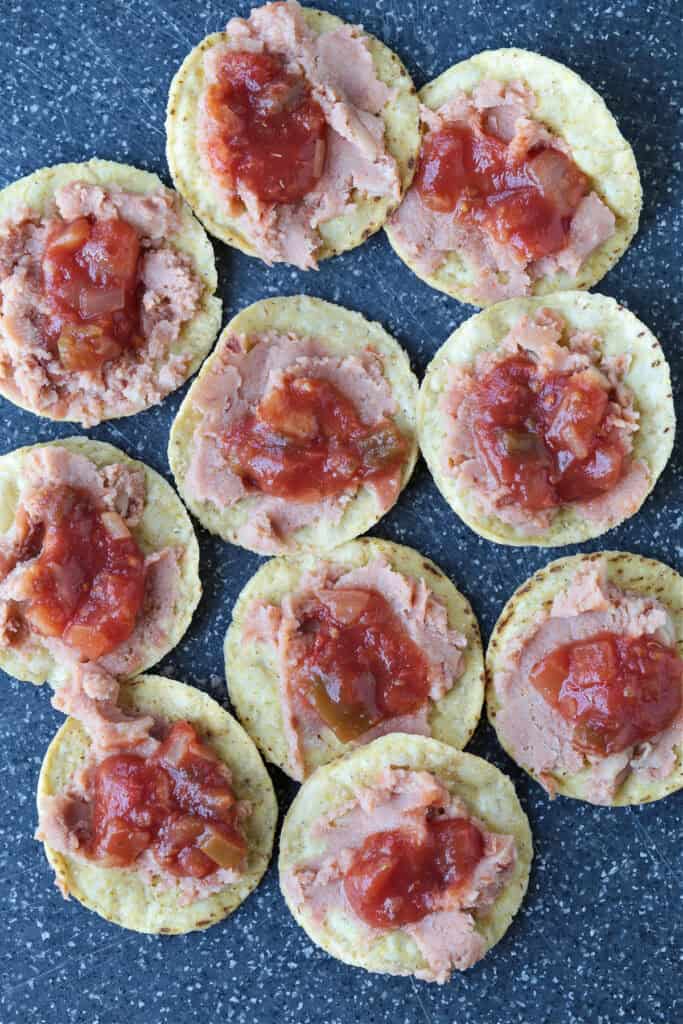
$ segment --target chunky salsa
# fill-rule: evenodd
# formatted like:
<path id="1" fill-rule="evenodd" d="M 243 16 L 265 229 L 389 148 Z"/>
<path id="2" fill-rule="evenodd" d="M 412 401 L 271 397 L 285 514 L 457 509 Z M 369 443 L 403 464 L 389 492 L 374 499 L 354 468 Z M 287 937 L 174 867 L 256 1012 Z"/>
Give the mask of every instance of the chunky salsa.
<path id="1" fill-rule="evenodd" d="M 574 742 L 578 749 L 588 752 L 609 755 L 650 739 L 665 729 L 680 711 L 683 695 L 683 662 L 674 649 L 663 644 L 652 636 L 629 637 L 609 632 L 604 632 L 583 640 L 563 645 L 551 652 L 535 665 L 530 675 L 530 682 L 574 728 Z"/>
<path id="2" fill-rule="evenodd" d="M 310 86 L 302 72 L 289 70 L 281 58 L 270 54 L 228 50 L 220 63 L 218 81 L 209 85 L 206 96 L 206 108 L 209 118 L 207 145 L 208 157 L 212 169 L 231 191 L 242 185 L 263 202 L 290 204 L 302 199 L 315 186 L 323 171 L 326 147 L 326 123 L 323 111 L 312 95 Z"/>
<path id="3" fill-rule="evenodd" d="M 201 741 L 194 727 L 186 721 L 177 721 L 170 729 L 164 740 L 152 756 L 145 758 L 134 753 L 113 754 L 99 763 L 92 779 L 92 829 L 86 850 L 89 856 L 108 867 L 129 867 L 145 851 L 150 850 L 160 867 L 178 877 L 206 878 L 219 868 L 239 869 L 245 857 L 246 844 L 239 826 L 237 803 L 225 765 Z"/>

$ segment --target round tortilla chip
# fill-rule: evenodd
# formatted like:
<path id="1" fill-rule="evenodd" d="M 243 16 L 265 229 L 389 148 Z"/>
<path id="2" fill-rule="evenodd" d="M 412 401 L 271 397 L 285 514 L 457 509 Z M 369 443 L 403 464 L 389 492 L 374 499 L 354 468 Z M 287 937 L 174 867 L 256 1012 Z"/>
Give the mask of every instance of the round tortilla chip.
<path id="1" fill-rule="evenodd" d="M 303 576 L 321 564 L 313 554 L 295 560 L 277 557 L 263 565 L 245 586 L 235 604 L 231 623 L 225 638 L 225 665 L 231 702 L 240 720 L 267 760 L 288 772 L 288 751 L 281 710 L 277 651 L 270 644 L 248 640 L 245 636 L 249 606 L 255 601 L 276 605 L 299 587 Z M 363 538 L 336 549 L 327 556 L 327 563 L 350 570 L 364 566 L 380 557 L 401 574 L 423 580 L 434 594 L 447 608 L 449 628 L 460 631 L 467 639 L 462 671 L 451 690 L 431 707 L 429 719 L 433 737 L 460 750 L 472 736 L 481 715 L 484 689 L 483 654 L 479 628 L 470 604 L 436 565 L 413 549 L 392 542 L 370 538 Z M 341 742 L 332 731 L 322 726 L 319 744 L 308 752 L 310 772 L 358 745 Z"/>
<path id="2" fill-rule="evenodd" d="M 215 752 L 231 770 L 233 789 L 237 798 L 251 802 L 252 812 L 245 821 L 245 834 L 248 844 L 248 858 L 243 878 L 208 896 L 188 904 L 183 902 L 180 886 L 167 887 L 147 881 L 133 869 L 107 868 L 57 852 L 44 843 L 46 855 L 55 872 L 60 887 L 88 908 L 111 922 L 135 931 L 157 934 L 178 934 L 207 928 L 231 914 L 258 885 L 270 861 L 277 818 L 277 806 L 272 784 L 255 746 L 239 724 L 214 700 L 199 690 L 171 679 L 154 675 L 144 675 L 129 681 L 122 686 L 120 703 L 123 708 L 139 711 L 167 721 L 188 720 L 195 726 L 203 742 Z M 86 758 L 90 743 L 86 732 L 77 720 L 69 718 L 53 739 L 44 758 L 38 782 L 37 802 L 63 791 Z"/>
<path id="3" fill-rule="evenodd" d="M 513 48 L 504 48 L 480 53 L 453 66 L 423 88 L 419 94 L 420 102 L 435 111 L 460 90 L 468 94 L 483 80 L 492 79 L 504 83 L 520 81 L 531 89 L 538 102 L 532 116 L 568 144 L 574 162 L 591 180 L 592 188 L 616 217 L 615 233 L 587 257 L 575 277 L 562 270 L 531 283 L 531 295 L 543 295 L 568 289 L 590 289 L 611 269 L 625 252 L 637 230 L 642 202 L 642 192 L 638 170 L 633 152 L 603 100 L 584 80 L 564 65 L 534 52 Z M 433 287 L 467 303 L 484 305 L 473 301 L 470 292 L 477 274 L 457 252 L 450 253 L 435 273 L 426 274 L 417 269 L 411 257 L 401 247 L 391 229 L 386 227 L 389 240 L 396 253 L 417 276 Z"/>
<path id="4" fill-rule="evenodd" d="M 521 768 L 538 781 L 529 767 L 521 763 L 507 747 L 496 723 L 496 717 L 501 705 L 493 686 L 493 679 L 496 673 L 507 668 L 509 660 L 506 653 L 511 643 L 530 628 L 535 618 L 542 613 L 548 613 L 557 594 L 566 589 L 579 568 L 586 563 L 606 559 L 609 581 L 620 588 L 644 596 L 655 598 L 667 607 L 675 627 L 678 654 L 683 657 L 683 577 L 664 563 L 632 553 L 617 551 L 603 551 L 565 557 L 554 561 L 536 573 L 516 590 L 503 609 L 492 634 L 486 654 L 487 682 L 486 698 L 488 719 L 497 733 L 498 740 L 508 754 Z M 683 742 L 677 751 L 677 763 L 672 773 L 665 779 L 644 779 L 631 772 L 617 791 L 612 806 L 639 804 L 661 799 L 683 787 Z M 587 801 L 590 782 L 587 768 L 578 773 L 547 772 L 553 778 L 556 791 L 562 795 Z"/>
<path id="5" fill-rule="evenodd" d="M 601 535 L 629 517 L 616 514 L 604 521 L 590 521 L 571 505 L 561 506 L 547 530 L 528 533 L 480 510 L 473 493 L 444 471 L 446 456 L 446 418 L 439 406 L 443 395 L 448 389 L 447 375 L 449 366 L 469 366 L 478 353 L 495 349 L 523 315 L 533 315 L 540 307 L 555 310 L 565 319 L 570 329 L 594 332 L 602 338 L 602 352 L 608 356 L 631 355 L 631 364 L 623 382 L 632 390 L 641 425 L 634 436 L 633 460 L 641 459 L 648 467 L 651 477 L 650 494 L 672 451 L 675 431 L 675 416 L 668 365 L 658 341 L 645 325 L 612 298 L 597 294 L 566 292 L 541 298 L 508 300 L 468 319 L 447 339 L 430 364 L 422 384 L 418 404 L 418 429 L 422 451 L 437 485 L 447 502 L 467 525 L 482 537 L 502 544 L 550 547 L 576 543 Z"/>
<path id="6" fill-rule="evenodd" d="M 98 467 L 119 463 L 142 469 L 145 475 L 146 499 L 143 515 L 139 524 L 130 530 L 145 556 L 169 547 L 179 547 L 184 551 L 180 563 L 180 583 L 174 606 L 172 619 L 163 625 L 162 636 L 155 642 L 150 644 L 136 672 L 141 672 L 155 664 L 176 646 L 188 628 L 201 594 L 199 574 L 199 548 L 191 521 L 182 503 L 170 485 L 154 470 L 110 444 L 83 437 L 71 437 L 21 448 L 0 457 L 0 535 L 12 526 L 18 502 L 22 459 L 32 449 L 54 445 L 86 457 Z M 34 633 L 21 650 L 0 647 L 0 668 L 17 679 L 38 684 L 48 681 L 57 685 L 69 667 L 60 664 Z"/>
<path id="7" fill-rule="evenodd" d="M 286 816 L 280 839 L 279 867 L 281 883 L 285 871 L 320 854 L 324 844 L 311 833 L 322 814 L 326 815 L 353 799 L 359 786 L 375 784 L 385 768 L 390 767 L 429 771 L 439 778 L 452 794 L 463 799 L 472 815 L 480 819 L 490 831 L 514 836 L 517 848 L 517 860 L 511 877 L 494 902 L 476 916 L 476 930 L 483 935 L 487 951 L 501 939 L 519 908 L 526 892 L 533 853 L 530 827 L 510 779 L 488 762 L 429 738 L 394 733 L 379 739 L 319 769 L 302 786 Z M 293 905 L 283 888 L 283 894 L 290 910 L 298 923 L 315 943 L 343 962 L 379 973 L 409 975 L 426 968 L 427 964 L 413 939 L 399 929 L 386 932 L 368 941 L 367 932 L 350 909 L 338 908 L 321 921 L 316 918 L 309 907 Z"/>
<path id="8" fill-rule="evenodd" d="M 210 35 L 201 41 L 186 58 L 172 81 L 167 108 L 167 161 L 176 187 L 211 234 L 248 255 L 258 256 L 256 249 L 240 231 L 238 221 L 228 213 L 223 195 L 203 168 L 197 142 L 200 100 L 204 90 L 204 55 L 210 48 L 227 42 L 228 34 L 223 32 Z M 420 144 L 419 105 L 412 80 L 397 55 L 372 35 L 364 33 L 378 78 L 395 92 L 380 113 L 384 123 L 387 152 L 397 161 L 403 195 L 412 181 Z M 351 211 L 321 224 L 318 230 L 322 241 L 315 258 L 322 260 L 356 247 L 381 228 L 389 215 L 398 204 L 392 197 L 355 196 Z M 339 18 L 326 12 L 307 7 L 301 10 L 307 26 L 318 35 L 340 28 L 345 23 Z"/>
<path id="9" fill-rule="evenodd" d="M 0 223 L 24 208 L 43 217 L 52 214 L 54 207 L 54 194 L 60 188 L 78 180 L 105 188 L 116 186 L 128 191 L 147 195 L 165 187 L 157 175 L 128 165 L 97 159 L 92 159 L 84 163 L 59 164 L 41 169 L 11 184 L 0 192 Z M 214 294 L 217 286 L 217 276 L 213 249 L 206 233 L 185 203 L 180 203 L 181 230 L 164 240 L 164 244 L 188 256 L 193 262 L 194 268 L 203 285 L 200 307 L 192 319 L 181 326 L 178 337 L 170 348 L 171 354 L 186 353 L 190 361 L 182 383 L 194 374 L 211 348 L 220 327 L 222 303 Z M 0 393 L 16 405 L 38 415 L 53 419 L 57 418 L 40 408 L 29 405 L 18 398 L 10 381 L 0 377 Z M 111 411 L 102 417 L 102 421 L 138 413 L 149 406 L 144 400 L 131 400 L 126 412 Z M 156 373 L 162 370 L 167 360 L 167 355 L 152 364 Z"/>
<path id="10" fill-rule="evenodd" d="M 394 421 L 401 432 L 411 440 L 410 450 L 403 467 L 401 489 L 408 483 L 417 458 L 416 420 L 417 380 L 410 367 L 408 356 L 393 338 L 377 323 L 368 321 L 360 314 L 317 298 L 300 295 L 261 300 L 247 307 L 235 316 L 222 333 L 217 346 L 183 401 L 171 429 L 168 452 L 169 463 L 181 495 L 192 512 L 206 529 L 235 544 L 241 544 L 236 535 L 251 517 L 260 499 L 260 495 L 248 495 L 223 511 L 209 501 L 198 501 L 187 489 L 186 478 L 194 445 L 194 433 L 203 415 L 194 402 L 194 390 L 220 357 L 221 344 L 233 335 L 257 339 L 261 333 L 270 332 L 320 338 L 331 355 L 342 356 L 360 353 L 369 348 L 382 357 L 383 372 L 397 405 Z M 309 550 L 325 550 L 348 541 L 370 529 L 389 509 L 379 510 L 375 488 L 364 484 L 347 504 L 339 521 L 334 523 L 321 519 L 292 531 L 281 551 L 292 554 Z"/>

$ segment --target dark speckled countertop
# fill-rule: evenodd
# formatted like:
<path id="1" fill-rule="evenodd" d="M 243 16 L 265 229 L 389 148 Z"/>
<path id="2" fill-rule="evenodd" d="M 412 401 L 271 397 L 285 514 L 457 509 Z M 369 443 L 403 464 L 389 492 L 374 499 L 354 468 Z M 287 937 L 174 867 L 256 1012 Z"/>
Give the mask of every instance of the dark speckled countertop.
<path id="1" fill-rule="evenodd" d="M 536 857 L 526 903 L 504 939 L 481 964 L 442 987 L 353 971 L 314 947 L 283 906 L 273 865 L 261 886 L 231 918 L 205 932 L 172 939 L 141 936 L 109 925 L 74 902 L 62 902 L 40 846 L 31 838 L 36 824 L 34 794 L 41 758 L 61 719 L 50 706 L 48 691 L 4 678 L 0 730 L 1 1024 L 184 1024 L 228 1021 L 243 1024 L 403 1024 L 675 1024 L 683 1018 L 683 793 L 639 809 L 609 810 L 547 797 L 502 754 L 488 727 L 482 724 L 470 748 L 511 773 L 534 830 Z M 627 305 L 658 334 L 671 364 L 681 414 L 681 184 L 680 91 L 683 7 L 679 1 L 477 0 L 461 5 L 448 0 L 325 0 L 322 6 L 362 24 L 399 53 L 420 86 L 456 61 L 485 48 L 520 45 L 568 63 L 602 94 L 636 152 L 645 194 L 641 229 L 632 248 L 599 287 Z M 170 78 L 192 45 L 249 6 L 177 0 L 2 0 L 0 6 L 0 187 L 44 165 L 96 155 L 152 169 L 169 181 L 164 154 L 164 110 Z M 399 262 L 381 234 L 313 274 L 263 265 L 216 244 L 225 318 L 259 297 L 303 291 L 347 305 L 381 321 L 407 349 L 419 374 L 449 333 L 473 311 L 423 285 Z M 511 590 L 553 556 L 548 552 L 497 547 L 473 535 L 447 508 L 422 465 L 396 507 L 378 526 L 376 534 L 415 546 L 439 563 L 471 599 L 487 635 Z M 200 532 L 204 596 L 187 637 L 160 668 L 225 700 L 221 648 L 233 601 L 260 560 Z M 585 550 L 608 546 L 641 552 L 683 569 L 683 446 L 679 440 L 673 459 L 640 515 Z M 91 436 L 110 441 L 169 476 L 165 453 L 168 429 L 182 392 L 142 415 L 95 428 Z M 75 431 L 18 411 L 0 399 L 0 451 Z M 285 809 L 295 788 L 274 772 L 278 798 Z"/>

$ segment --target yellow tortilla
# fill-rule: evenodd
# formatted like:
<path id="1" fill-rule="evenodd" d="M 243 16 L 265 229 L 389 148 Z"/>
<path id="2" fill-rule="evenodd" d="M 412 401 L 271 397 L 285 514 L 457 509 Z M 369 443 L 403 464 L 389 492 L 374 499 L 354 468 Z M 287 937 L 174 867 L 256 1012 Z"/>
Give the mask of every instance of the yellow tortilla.
<path id="1" fill-rule="evenodd" d="M 657 599 L 668 609 L 675 628 L 677 651 L 683 657 L 683 577 L 664 563 L 632 553 L 617 551 L 605 551 L 559 558 L 537 572 L 516 591 L 504 607 L 491 637 L 486 656 L 488 682 L 486 696 L 488 717 L 498 736 L 498 740 L 512 758 L 517 759 L 505 746 L 504 738 L 497 730 L 496 717 L 501 705 L 493 686 L 494 676 L 509 667 L 507 652 L 511 644 L 531 627 L 536 616 L 549 610 L 556 595 L 567 588 L 578 569 L 585 563 L 606 558 L 609 581 L 622 589 Z M 616 792 L 613 806 L 640 804 L 660 799 L 683 787 L 683 744 L 677 749 L 677 763 L 672 773 L 665 779 L 644 779 L 632 771 Z M 557 792 L 565 796 L 586 800 L 590 781 L 587 768 L 578 773 L 551 773 Z M 525 765 L 518 761 L 523 769 L 534 778 L 533 772 Z"/>
<path id="2" fill-rule="evenodd" d="M 147 675 L 131 680 L 122 687 L 120 705 L 125 708 L 153 715 L 168 722 L 187 720 L 195 726 L 201 738 L 231 770 L 233 790 L 238 799 L 251 802 L 252 810 L 244 825 L 248 854 L 244 874 L 238 881 L 201 900 L 183 905 L 179 886 L 162 887 L 147 881 L 133 869 L 108 868 L 56 852 L 45 843 L 45 852 L 60 885 L 86 907 L 113 923 L 135 931 L 157 934 L 178 934 L 207 928 L 231 914 L 257 886 L 270 861 L 277 817 L 277 806 L 272 784 L 255 746 L 237 722 L 210 697 L 188 685 L 161 676 Z M 77 720 L 69 718 L 56 734 L 45 755 L 38 782 L 38 808 L 45 798 L 63 791 L 86 758 L 90 743 L 86 732 Z"/>
<path id="3" fill-rule="evenodd" d="M 534 92 L 537 104 L 532 116 L 569 145 L 573 161 L 591 180 L 592 189 L 609 206 L 616 218 L 615 233 L 588 256 L 575 277 L 564 271 L 540 278 L 531 284 L 531 295 L 543 295 L 568 289 L 589 289 L 603 277 L 625 252 L 637 230 L 642 202 L 642 192 L 638 170 L 633 152 L 603 100 L 584 80 L 566 66 L 536 53 L 515 48 L 505 48 L 481 53 L 453 66 L 422 88 L 419 94 L 421 103 L 435 111 L 459 91 L 470 93 L 482 80 L 491 79 L 504 83 L 520 81 Z M 391 228 L 386 228 L 389 241 L 401 259 L 427 284 L 464 302 L 483 305 L 472 300 L 471 290 L 476 274 L 458 253 L 451 253 L 433 274 L 423 274 L 395 238 Z"/>
<path id="4" fill-rule="evenodd" d="M 444 470 L 446 451 L 446 417 L 439 405 L 448 388 L 448 368 L 469 366 L 478 353 L 494 350 L 523 315 L 532 315 L 540 308 L 547 307 L 561 314 L 569 328 L 595 332 L 602 340 L 602 352 L 610 357 L 628 352 L 632 363 L 623 380 L 634 395 L 636 408 L 640 414 L 640 426 L 634 437 L 633 460 L 642 459 L 650 469 L 651 491 L 671 455 L 675 430 L 675 417 L 669 369 L 659 342 L 644 324 L 611 297 L 566 291 L 542 298 L 508 300 L 468 319 L 447 339 L 430 364 L 422 383 L 418 405 L 418 428 L 421 448 L 436 483 L 448 503 L 465 523 L 484 538 L 504 544 L 549 547 L 581 542 L 600 535 L 618 524 L 624 517 L 595 522 L 585 519 L 579 510 L 567 505 L 560 508 L 548 529 L 532 533 L 505 523 L 496 516 L 483 514 L 471 492 Z"/>
<path id="5" fill-rule="evenodd" d="M 279 606 L 284 597 L 298 589 L 303 576 L 322 564 L 313 554 L 295 560 L 276 557 L 262 566 L 243 589 L 234 607 L 232 621 L 225 638 L 225 665 L 231 702 L 240 720 L 267 759 L 288 773 L 288 752 L 281 711 L 277 652 L 270 644 L 246 640 L 245 624 L 252 601 Z M 482 645 L 478 625 L 470 604 L 436 565 L 413 549 L 387 541 L 363 538 L 336 549 L 327 556 L 327 563 L 350 570 L 364 566 L 379 557 L 403 575 L 424 580 L 436 598 L 447 607 L 449 627 L 462 633 L 467 639 L 462 672 L 449 693 L 432 705 L 429 720 L 433 737 L 458 749 L 465 747 L 476 727 L 481 713 L 484 684 Z M 308 752 L 307 773 L 352 749 L 354 744 L 342 743 L 331 730 L 322 727 L 319 745 Z"/>
<path id="6" fill-rule="evenodd" d="M 398 407 L 394 419 L 397 426 L 412 442 L 403 469 L 401 488 L 408 482 L 417 458 L 415 411 L 417 396 L 417 381 L 410 368 L 408 357 L 398 344 L 379 324 L 367 321 L 360 314 L 316 298 L 300 295 L 262 300 L 240 311 L 225 328 L 214 353 L 205 363 L 197 380 L 190 389 L 172 425 L 168 451 L 169 463 L 181 495 L 192 512 L 208 530 L 233 543 L 242 543 L 237 538 L 238 531 L 247 522 L 260 499 L 258 495 L 248 495 L 224 510 L 208 501 L 198 501 L 188 489 L 186 479 L 192 453 L 194 433 L 203 416 L 194 401 L 194 389 L 220 357 L 221 347 L 231 335 L 246 336 L 255 345 L 260 334 L 268 331 L 320 339 L 331 355 L 345 356 L 371 348 L 382 357 L 384 376 L 390 387 Z M 321 519 L 292 532 L 282 550 L 290 554 L 311 550 L 325 550 L 350 540 L 370 529 L 387 510 L 380 510 L 375 490 L 364 484 L 345 508 L 340 520 L 334 524 Z"/>
<path id="7" fill-rule="evenodd" d="M 171 621 L 162 623 L 165 638 L 149 645 L 143 660 L 136 668 L 136 672 L 141 672 L 155 664 L 178 644 L 189 625 L 201 594 L 201 585 L 198 572 L 199 550 L 192 523 L 179 498 L 169 484 L 155 471 L 143 463 L 132 459 L 113 445 L 83 437 L 72 437 L 48 443 L 84 456 L 98 467 L 119 463 L 142 469 L 145 475 L 146 499 L 142 521 L 130 530 L 144 554 L 149 555 L 168 546 L 179 547 L 183 553 L 179 563 L 180 579 Z M 57 686 L 67 669 L 58 662 L 36 634 L 32 633 L 29 641 L 19 650 L 0 648 L 0 668 L 16 678 L 38 684 L 48 681 Z M 31 449 L 46 446 L 39 444 L 21 448 L 0 457 L 0 533 L 4 533 L 12 524 L 18 503 L 23 458 Z"/>
<path id="8" fill-rule="evenodd" d="M 92 159 L 84 163 L 59 164 L 39 170 L 11 184 L 0 192 L 0 223 L 23 209 L 48 217 L 54 210 L 54 194 L 60 188 L 72 182 L 79 181 L 104 187 L 117 186 L 127 191 L 144 194 L 157 192 L 164 185 L 157 175 L 128 165 L 97 159 Z M 216 296 L 217 278 L 213 248 L 204 230 L 184 202 L 181 206 L 181 230 L 164 240 L 164 244 L 190 257 L 203 285 L 200 307 L 194 317 L 182 326 L 178 337 L 170 349 L 171 354 L 186 353 L 190 358 L 185 380 L 194 374 L 211 348 L 220 326 L 222 304 Z M 0 393 L 14 403 L 38 415 L 55 418 L 39 407 L 32 408 L 18 400 L 10 381 L 0 378 Z M 132 402 L 124 415 L 132 415 L 146 408 L 146 402 Z M 102 416 L 103 421 L 123 414 L 112 411 Z M 160 372 L 166 360 L 165 356 L 152 368 Z"/>
<path id="9" fill-rule="evenodd" d="M 203 168 L 198 146 L 199 105 L 204 89 L 204 56 L 207 51 L 228 41 L 228 33 L 210 34 L 191 51 L 174 77 L 169 94 L 166 123 L 168 164 L 176 187 L 208 230 L 216 237 L 251 256 L 258 255 L 249 239 L 243 235 L 235 218 L 230 216 L 220 190 Z M 403 194 L 412 181 L 420 140 L 418 101 L 411 78 L 397 55 L 373 36 L 364 32 L 378 78 L 395 91 L 381 112 L 385 127 L 385 140 L 388 153 L 393 156 L 398 165 Z M 318 260 L 326 259 L 359 245 L 382 226 L 397 204 L 392 197 L 356 195 L 351 211 L 328 221 L 319 227 L 320 247 L 315 254 Z M 302 13 L 308 27 L 317 34 L 333 31 L 344 24 L 340 17 L 312 8 L 303 8 Z"/>
<path id="10" fill-rule="evenodd" d="M 321 815 L 327 815 L 353 798 L 359 786 L 376 784 L 384 768 L 393 767 L 429 771 L 439 778 L 452 794 L 463 799 L 470 813 L 481 820 L 489 830 L 514 836 L 517 848 L 517 861 L 511 877 L 493 904 L 477 915 L 475 928 L 484 936 L 487 951 L 501 939 L 519 908 L 526 892 L 532 857 L 532 838 L 528 820 L 517 798 L 512 782 L 490 763 L 432 739 L 402 734 L 395 734 L 379 739 L 318 770 L 302 786 L 285 819 L 280 839 L 279 867 L 281 880 L 286 870 L 321 853 L 324 844 L 311 833 Z M 283 893 L 292 914 L 311 939 L 333 956 L 353 966 L 380 973 L 410 975 L 427 966 L 413 939 L 401 930 L 389 931 L 368 942 L 365 931 L 350 910 L 339 909 L 321 921 L 316 920 L 309 907 L 296 905 Z"/>

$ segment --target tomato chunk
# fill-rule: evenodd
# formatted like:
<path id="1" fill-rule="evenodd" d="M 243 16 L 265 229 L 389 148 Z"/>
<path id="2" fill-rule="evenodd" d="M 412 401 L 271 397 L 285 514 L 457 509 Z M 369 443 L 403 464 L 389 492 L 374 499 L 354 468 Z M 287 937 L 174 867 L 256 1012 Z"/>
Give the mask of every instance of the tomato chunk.
<path id="1" fill-rule="evenodd" d="M 681 708 L 683 681 L 683 661 L 674 650 L 650 636 L 633 638 L 604 631 L 585 640 L 560 646 L 535 665 L 529 677 L 533 685 L 574 727 L 573 741 L 579 750 L 601 754 L 612 754 L 649 739 L 664 730 L 673 720 Z"/>
<path id="2" fill-rule="evenodd" d="M 473 429 L 481 455 L 493 476 L 523 508 L 535 512 L 556 507 L 564 503 L 591 499 L 609 491 L 621 479 L 626 453 L 607 425 L 609 394 L 588 372 L 537 374 L 535 362 L 524 356 L 512 356 L 499 362 L 476 384 Z"/>
<path id="3" fill-rule="evenodd" d="M 146 850 L 151 850 L 159 865 L 178 877 L 206 878 L 219 868 L 239 868 L 244 859 L 246 844 L 238 826 L 237 803 L 224 766 L 201 741 L 195 729 L 188 721 L 178 721 L 171 727 L 164 741 L 150 758 L 133 754 L 119 754 L 108 757 L 96 767 L 92 788 L 92 831 L 87 849 L 89 857 L 108 866 L 125 867 L 130 865 Z"/>
<path id="4" fill-rule="evenodd" d="M 87 492 L 67 485 L 47 488 L 40 496 L 36 516 L 31 523 L 19 554 L 19 561 L 33 559 L 24 572 L 28 597 L 22 608 L 23 617 L 41 635 L 60 638 L 78 651 L 84 659 L 94 660 L 114 650 L 131 635 L 143 602 L 145 573 L 143 553 L 121 519 L 113 513 L 99 513 Z M 18 515 L 26 516 L 21 507 Z"/>
<path id="5" fill-rule="evenodd" d="M 528 262 L 556 253 L 567 245 L 571 220 L 581 200 L 589 191 L 589 180 L 566 154 L 549 147 L 537 147 L 523 159 L 511 160 L 506 143 L 478 126 L 476 130 L 462 123 L 448 123 L 427 136 L 423 144 L 416 179 L 416 186 L 424 203 L 438 212 L 453 212 L 460 223 L 480 226 L 499 242 L 510 245 Z"/>
<path id="6" fill-rule="evenodd" d="M 341 493 L 361 484 L 371 482 L 378 486 L 396 479 L 408 448 L 407 440 L 388 418 L 372 429 L 362 423 L 352 402 L 333 384 L 320 378 L 286 377 L 280 387 L 274 389 L 264 398 L 255 412 L 248 412 L 231 427 L 222 438 L 223 451 L 230 466 L 249 490 L 301 502 L 316 502 Z"/>
<path id="7" fill-rule="evenodd" d="M 340 588 L 329 593 L 329 599 L 307 610 L 301 621 L 301 630 L 306 640 L 305 653 L 295 668 L 298 685 L 304 699 L 315 708 L 321 718 L 343 743 L 354 739 L 386 718 L 409 714 L 419 709 L 429 697 L 428 663 L 424 654 L 412 639 L 386 599 L 378 591 Z"/>
<path id="8" fill-rule="evenodd" d="M 207 88 L 206 109 L 209 116 L 208 156 L 211 167 L 231 190 L 242 184 L 264 202 L 290 204 L 302 199 L 315 185 L 322 174 L 325 159 L 326 123 L 322 109 L 312 96 L 310 87 L 303 74 L 288 70 L 281 58 L 270 54 L 233 51 L 225 54 L 220 66 L 218 80 Z"/>
<path id="9" fill-rule="evenodd" d="M 355 913 L 370 926 L 381 929 L 394 928 L 420 920 L 438 907 L 440 898 L 447 892 L 456 892 L 465 886 L 484 853 L 484 838 L 479 828 L 467 818 L 427 820 L 425 837 L 422 842 L 413 831 L 406 829 L 376 833 L 369 836 L 355 853 L 344 880 L 345 894 Z"/>
<path id="10" fill-rule="evenodd" d="M 54 340 L 60 361 L 66 370 L 96 370 L 106 362 L 117 357 L 127 348 L 139 346 L 139 289 L 140 238 L 134 227 L 119 217 L 104 219 L 81 217 L 71 222 L 54 218 L 49 226 L 46 246 L 42 258 L 43 288 L 53 313 L 48 322 L 48 336 Z"/>

